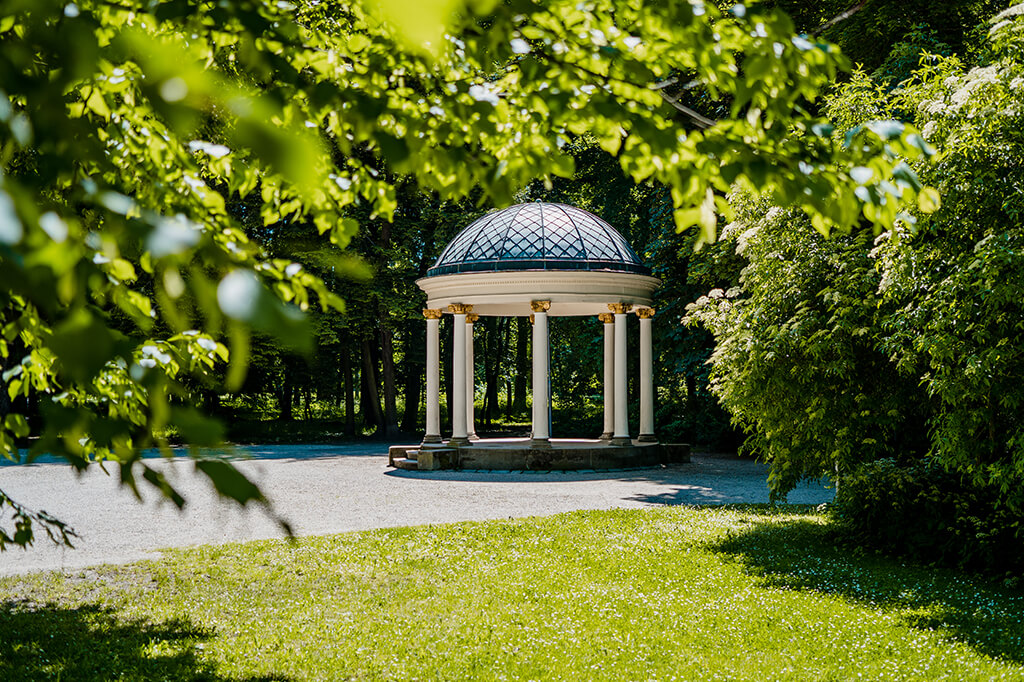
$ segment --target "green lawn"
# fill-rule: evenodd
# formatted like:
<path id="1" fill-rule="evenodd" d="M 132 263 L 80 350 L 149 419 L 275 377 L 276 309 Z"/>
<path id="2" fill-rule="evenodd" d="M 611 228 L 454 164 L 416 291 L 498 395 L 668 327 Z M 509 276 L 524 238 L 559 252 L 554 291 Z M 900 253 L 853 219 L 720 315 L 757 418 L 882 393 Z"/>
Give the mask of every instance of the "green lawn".
<path id="1" fill-rule="evenodd" d="M 1024 593 L 973 578 L 837 550 L 830 544 L 826 519 L 813 511 L 761 507 L 675 508 L 635 511 L 579 512 L 547 518 L 459 524 L 346 534 L 291 543 L 273 541 L 169 552 L 164 560 L 57 575 L 0 580 L 0 679 L 605 679 L 612 680 L 665 679 L 885 679 L 1024 679 Z"/>

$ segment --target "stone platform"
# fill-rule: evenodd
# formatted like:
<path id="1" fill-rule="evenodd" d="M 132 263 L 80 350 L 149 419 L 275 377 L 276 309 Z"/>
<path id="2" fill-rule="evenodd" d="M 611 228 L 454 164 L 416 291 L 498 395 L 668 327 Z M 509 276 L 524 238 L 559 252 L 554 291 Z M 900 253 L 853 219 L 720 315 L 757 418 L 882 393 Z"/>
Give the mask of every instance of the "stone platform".
<path id="1" fill-rule="evenodd" d="M 531 447 L 530 438 L 498 438 L 474 440 L 470 445 L 452 446 L 447 443 L 404 446 L 390 446 L 389 451 L 389 465 L 397 468 L 413 470 L 429 470 L 452 469 L 553 471 L 614 469 L 690 462 L 690 446 L 685 444 L 646 443 L 634 440 L 631 445 L 614 445 L 598 439 L 551 439 L 549 447 Z"/>

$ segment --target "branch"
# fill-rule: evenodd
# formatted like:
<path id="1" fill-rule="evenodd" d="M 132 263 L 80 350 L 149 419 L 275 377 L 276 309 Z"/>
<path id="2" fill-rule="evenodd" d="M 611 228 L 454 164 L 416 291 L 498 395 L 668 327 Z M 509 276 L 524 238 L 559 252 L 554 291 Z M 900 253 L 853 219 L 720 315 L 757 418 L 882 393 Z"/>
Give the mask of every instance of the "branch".
<path id="1" fill-rule="evenodd" d="M 669 86 L 678 82 L 674 77 L 651 85 L 651 89 L 657 90 L 664 100 L 689 118 L 698 128 L 705 129 L 715 125 L 715 121 L 704 116 L 679 102 L 679 97 L 673 97 L 667 94 L 664 89 Z M 634 87 L 639 87 L 628 81 L 594 71 L 577 63 L 559 60 L 546 53 L 537 53 L 537 56 L 542 57 L 548 61 L 558 64 L 564 67 L 570 67 L 601 80 L 606 83 L 616 81 Z M 691 81 L 683 86 L 685 90 L 693 87 L 699 81 Z"/>
<path id="2" fill-rule="evenodd" d="M 816 37 L 836 24 L 846 20 L 862 10 L 871 0 L 860 0 L 860 2 L 834 17 L 821 26 L 809 35 Z"/>
<path id="3" fill-rule="evenodd" d="M 77 533 L 68 525 L 44 511 L 31 510 L 14 501 L 4 491 L 0 490 L 0 512 L 5 525 L 0 527 L 0 552 L 6 551 L 11 545 L 26 548 L 34 542 L 34 525 L 42 528 L 53 543 L 73 548 L 72 539 L 78 537 Z M 13 534 L 4 526 L 12 520 L 14 524 Z"/>
<path id="4" fill-rule="evenodd" d="M 679 111 L 683 113 L 690 118 L 693 123 L 703 130 L 711 127 L 717 122 L 706 117 L 694 110 L 680 103 L 678 97 L 673 97 L 667 94 L 664 90 L 659 90 L 663 99 Z"/>

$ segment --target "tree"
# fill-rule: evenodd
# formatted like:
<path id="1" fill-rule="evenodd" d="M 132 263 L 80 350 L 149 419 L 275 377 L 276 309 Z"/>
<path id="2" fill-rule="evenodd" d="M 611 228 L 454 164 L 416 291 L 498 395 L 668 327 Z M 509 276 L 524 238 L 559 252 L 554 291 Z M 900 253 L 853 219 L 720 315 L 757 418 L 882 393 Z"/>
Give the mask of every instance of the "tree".
<path id="1" fill-rule="evenodd" d="M 724 15 L 712 5 L 676 3 L 637 8 L 617 0 L 536 2 L 428 2 L 412 10 L 386 2 L 381 10 L 343 3 L 189 3 L 178 0 L 3 0 L 0 4 L 0 276 L 3 280 L 3 356 L 13 364 L 4 374 L 11 405 L 0 440 L 6 456 L 19 458 L 16 441 L 29 433 L 33 404 L 40 412 L 30 455 L 50 451 L 81 467 L 100 458 L 118 463 L 124 483 L 136 487 L 139 475 L 180 505 L 184 500 L 140 455 L 147 445 L 166 446 L 162 431 L 173 426 L 193 447 L 218 442 L 221 428 L 190 404 L 185 380 L 216 384 L 219 364 L 231 356 L 224 384 L 238 388 L 244 379 L 251 332 L 266 332 L 300 352 L 310 349 L 309 308 L 344 310 L 344 303 L 322 280 L 290 258 L 276 258 L 242 229 L 255 215 L 269 232 L 303 221 L 341 248 L 358 228 L 356 207 L 389 222 L 396 212 L 398 177 L 451 199 L 478 192 L 479 200 L 503 205 L 530 180 L 572 173 L 572 159 L 559 145 L 588 130 L 636 182 L 655 180 L 670 188 L 677 227 L 700 226 L 703 241 L 714 240 L 718 213 L 730 211 L 723 194 L 738 180 L 807 211 L 817 230 L 848 229 L 862 214 L 882 227 L 890 226 L 899 208 L 887 195 L 934 204 L 933 192 L 921 189 L 903 159 L 928 153 L 919 134 L 897 123 L 872 123 L 852 131 L 847 145 L 805 108 L 846 63 L 834 47 L 794 35 L 792 22 L 779 11 L 739 6 Z M 688 130 L 657 90 L 683 72 L 730 102 L 728 117 L 703 130 Z M 235 468 L 192 451 L 197 466 L 220 492 L 244 503 L 263 497 Z M 875 173 L 865 185 L 850 176 L 853 167 L 871 167 Z M 30 543 L 30 530 L 1 540 Z"/>
<path id="2" fill-rule="evenodd" d="M 825 241 L 811 231 L 804 218 L 784 208 L 738 194 L 733 199 L 739 219 L 728 232 L 746 261 L 741 288 L 701 299 L 691 316 L 716 334 L 713 381 L 720 399 L 749 434 L 749 445 L 772 462 L 772 491 L 782 495 L 804 476 L 850 474 L 857 463 L 882 458 L 929 461 L 999 495 L 998 504 L 1018 515 L 1024 508 L 1024 448 L 1017 415 L 1023 402 L 1024 352 L 1019 341 L 1022 315 L 1022 220 L 1020 160 L 1024 155 L 1020 124 L 1023 29 L 1018 5 L 994 18 L 982 65 L 967 69 L 959 56 L 924 55 L 914 76 L 893 89 L 860 71 L 829 98 L 824 109 L 840 129 L 855 129 L 866 117 L 899 113 L 911 117 L 938 152 L 938 163 L 920 167 L 923 178 L 943 191 L 943 206 L 933 213 L 911 212 L 876 239 L 868 229 Z M 902 59 L 903 45 L 892 52 Z M 851 171 L 866 176 L 870 168 Z"/>
<path id="3" fill-rule="evenodd" d="M 886 310 L 881 307 L 880 279 L 870 230 L 824 238 L 795 212 L 738 194 L 731 198 L 738 217 L 724 234 L 747 261 L 741 276 L 741 286 L 725 291 L 717 288 L 690 306 L 689 322 L 705 326 L 715 337 L 710 385 L 734 421 L 747 435 L 745 447 L 770 462 L 769 484 L 774 498 L 784 497 L 801 479 L 827 475 L 840 480 L 860 463 L 886 457 L 904 460 L 920 457 L 927 449 L 926 429 L 927 401 L 919 391 L 917 378 L 901 374 L 882 348 Z"/>
<path id="4" fill-rule="evenodd" d="M 887 323 L 888 337 L 885 347 L 908 372 L 913 372 L 936 405 L 931 421 L 930 457 L 945 467 L 962 473 L 975 483 L 996 487 L 1014 512 L 1024 513 L 1024 431 L 1019 418 L 1024 399 L 1024 347 L 1020 342 L 1024 309 L 1024 200 L 1020 191 L 1024 138 L 1021 131 L 1024 31 L 1020 4 L 995 16 L 990 34 L 990 62 L 967 70 L 954 56 L 928 61 L 897 97 L 900 107 L 912 112 L 931 142 L 942 151 L 939 162 L 924 173 L 946 196 L 942 210 L 916 223 L 893 231 L 881 250 L 881 264 L 886 277 L 882 290 L 892 313 Z"/>

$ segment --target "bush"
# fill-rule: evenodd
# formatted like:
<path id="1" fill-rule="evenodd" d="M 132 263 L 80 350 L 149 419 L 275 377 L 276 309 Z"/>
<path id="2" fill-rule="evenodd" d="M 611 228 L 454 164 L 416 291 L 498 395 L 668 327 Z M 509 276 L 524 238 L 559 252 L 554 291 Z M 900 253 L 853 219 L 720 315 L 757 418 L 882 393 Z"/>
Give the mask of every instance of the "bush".
<path id="1" fill-rule="evenodd" d="M 1020 575 L 1024 566 L 1024 529 L 1019 515 L 1001 501 L 1003 497 L 995 487 L 977 485 L 961 475 L 949 472 L 924 462 L 907 465 L 890 459 L 884 459 L 862 465 L 840 483 L 832 509 L 844 538 L 862 546 L 928 563 L 940 563 L 983 573 Z"/>

